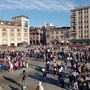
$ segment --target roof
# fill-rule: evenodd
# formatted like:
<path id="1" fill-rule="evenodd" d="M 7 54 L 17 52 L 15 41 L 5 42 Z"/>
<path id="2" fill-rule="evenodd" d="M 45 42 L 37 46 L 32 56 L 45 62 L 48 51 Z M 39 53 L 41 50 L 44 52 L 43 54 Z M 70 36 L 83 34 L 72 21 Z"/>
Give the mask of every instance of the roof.
<path id="1" fill-rule="evenodd" d="M 13 17 L 12 19 L 23 17 L 26 17 L 28 19 L 30 18 L 24 15 L 20 15 L 20 16 Z"/>
<path id="2" fill-rule="evenodd" d="M 85 6 L 74 7 L 76 8 L 69 11 L 71 11 L 75 10 L 84 9 L 90 8 L 90 5 L 87 5 Z"/>
<path id="3" fill-rule="evenodd" d="M 33 26 L 28 29 L 30 30 L 36 30 L 40 29 L 41 31 L 41 28 L 39 27 L 35 27 Z"/>
<path id="4" fill-rule="evenodd" d="M 49 31 L 57 31 L 68 30 L 71 28 L 69 27 L 54 27 L 54 28 L 50 30 L 46 30 Z"/>
<path id="5" fill-rule="evenodd" d="M 10 21 L 8 21 L 0 20 L 0 25 L 4 25 L 15 26 L 20 26 L 20 25 L 14 22 Z"/>
<path id="6" fill-rule="evenodd" d="M 68 26 L 66 27 L 56 27 L 53 29 L 70 29 L 70 27 Z"/>

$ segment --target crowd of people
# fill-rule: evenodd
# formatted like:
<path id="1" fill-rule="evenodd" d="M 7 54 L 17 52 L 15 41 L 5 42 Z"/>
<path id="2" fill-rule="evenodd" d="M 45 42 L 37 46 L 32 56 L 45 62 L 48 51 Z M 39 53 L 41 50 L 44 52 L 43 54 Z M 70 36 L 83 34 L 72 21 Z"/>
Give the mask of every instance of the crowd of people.
<path id="1" fill-rule="evenodd" d="M 1 67 L 0 68 L 4 70 L 8 70 L 6 71 L 12 72 L 18 69 L 27 68 L 28 68 L 29 59 L 28 61 L 28 55 L 27 51 L 3 51 L 1 52 L 0 53 L 0 59 L 1 57 L 0 61 L 0 65 Z"/>
<path id="2" fill-rule="evenodd" d="M 68 78 L 69 80 L 69 82 L 68 87 L 72 90 L 72 89 L 77 90 L 89 90 L 90 88 L 90 55 L 88 53 L 84 52 L 73 52 L 75 53 L 71 52 L 64 52 L 64 50 L 63 50 L 60 52 L 53 52 L 49 49 L 45 50 L 41 49 L 36 49 L 38 50 L 34 50 L 33 53 L 32 55 L 31 53 L 31 57 L 39 58 L 43 58 L 46 62 L 46 64 L 44 68 L 42 68 L 43 76 L 45 80 L 47 78 L 47 74 L 50 73 L 50 67 L 51 63 L 49 62 L 51 62 L 54 64 L 52 65 L 53 69 L 53 73 L 55 77 L 57 74 L 58 78 L 58 83 L 61 84 L 62 87 L 65 88 L 65 78 Z M 69 66 L 71 68 L 71 72 L 66 75 L 65 75 L 64 71 L 66 68 L 66 71 Z M 67 63 L 69 62 L 72 64 L 68 66 Z M 32 56 L 33 55 L 35 56 Z"/>
<path id="3" fill-rule="evenodd" d="M 32 58 L 41 59 L 46 62 L 45 67 L 42 67 L 42 71 L 44 79 L 45 81 L 47 78 L 47 74 L 51 73 L 51 68 L 53 71 L 53 75 L 58 77 L 57 80 L 58 83 L 64 88 L 65 88 L 65 79 L 67 78 L 69 79 L 69 83 L 68 86 L 70 89 L 81 90 L 90 90 L 90 54 L 85 51 L 75 52 L 65 52 L 63 48 L 62 51 L 56 52 L 57 51 L 53 51 L 49 48 L 42 48 L 38 47 L 40 48 L 31 48 L 24 51 L 2 51 L 0 52 L 0 56 L 1 60 L 0 63 L 1 65 L 2 63 L 4 71 L 5 70 L 9 70 L 7 71 L 12 72 L 18 69 L 27 68 L 29 67 L 29 58 Z M 69 67 L 71 70 L 71 72 L 66 75 L 64 71 L 65 69 L 66 71 Z M 70 65 L 68 65 L 68 62 L 72 64 Z M 23 81 L 25 78 L 23 74 L 23 76 Z M 24 82 L 23 84 L 25 84 Z"/>

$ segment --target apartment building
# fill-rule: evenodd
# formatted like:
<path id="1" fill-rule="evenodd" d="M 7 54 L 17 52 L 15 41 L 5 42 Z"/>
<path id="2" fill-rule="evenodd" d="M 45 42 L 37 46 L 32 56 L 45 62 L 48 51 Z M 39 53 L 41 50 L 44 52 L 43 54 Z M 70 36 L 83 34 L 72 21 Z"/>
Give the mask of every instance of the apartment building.
<path id="1" fill-rule="evenodd" d="M 80 7 L 77 7 L 74 9 L 69 12 L 71 12 L 70 19 L 71 26 L 70 33 L 70 39 L 71 43 L 75 44 L 88 45 L 90 44 L 90 6 L 84 6 Z"/>
<path id="2" fill-rule="evenodd" d="M 26 16 L 22 16 L 24 15 L 20 16 L 13 17 L 11 21 L 8 21 L 0 20 L 0 45 L 14 46 L 18 46 L 24 43 L 30 44 L 29 35 L 29 18 Z"/>
<path id="3" fill-rule="evenodd" d="M 49 44 L 58 44 L 65 43 L 69 43 L 69 33 L 70 27 L 53 27 L 50 29 L 49 27 L 49 31 L 47 28 L 46 35 L 46 43 Z"/>
<path id="4" fill-rule="evenodd" d="M 41 28 L 39 27 L 30 27 L 29 31 L 31 32 L 29 32 L 30 38 L 30 45 L 40 45 L 41 35 Z"/>

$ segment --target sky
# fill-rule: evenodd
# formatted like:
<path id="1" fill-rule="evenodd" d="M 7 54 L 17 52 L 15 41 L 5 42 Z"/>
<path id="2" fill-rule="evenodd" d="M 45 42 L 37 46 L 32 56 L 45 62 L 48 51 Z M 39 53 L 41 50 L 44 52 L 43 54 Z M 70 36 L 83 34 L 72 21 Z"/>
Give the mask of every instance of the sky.
<path id="1" fill-rule="evenodd" d="M 29 21 L 30 25 L 31 26 L 44 26 L 46 22 L 47 23 L 51 23 L 55 25 L 56 26 L 70 26 L 70 10 L 75 8 L 75 7 L 87 5 L 90 5 L 90 0 L 0 0 L 0 19 L 7 20 L 7 21 L 11 21 L 11 17 L 12 18 L 16 16 L 24 15 L 29 17 L 30 23 Z"/>

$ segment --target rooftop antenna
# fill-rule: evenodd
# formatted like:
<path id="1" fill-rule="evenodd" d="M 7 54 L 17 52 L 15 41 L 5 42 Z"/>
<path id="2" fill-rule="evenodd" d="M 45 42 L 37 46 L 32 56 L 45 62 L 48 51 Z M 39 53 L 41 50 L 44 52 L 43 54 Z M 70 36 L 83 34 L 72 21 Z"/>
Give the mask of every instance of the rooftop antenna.
<path id="1" fill-rule="evenodd" d="M 45 23 L 45 29 L 46 27 L 46 21 Z"/>

